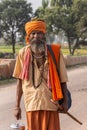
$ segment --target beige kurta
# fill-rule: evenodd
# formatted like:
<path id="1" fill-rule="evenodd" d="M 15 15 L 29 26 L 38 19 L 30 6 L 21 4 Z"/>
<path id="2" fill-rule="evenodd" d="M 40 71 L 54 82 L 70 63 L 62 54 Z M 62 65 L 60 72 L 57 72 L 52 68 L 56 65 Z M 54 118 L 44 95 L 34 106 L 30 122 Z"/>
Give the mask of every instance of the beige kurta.
<path id="1" fill-rule="evenodd" d="M 44 66 L 43 77 L 42 82 L 38 88 L 34 88 L 32 81 L 32 64 L 31 65 L 30 63 L 29 70 L 29 80 L 27 81 L 23 80 L 22 82 L 22 86 L 24 97 L 24 99 L 26 111 L 31 111 L 44 110 L 53 111 L 57 111 L 58 107 L 54 104 L 51 101 L 52 97 L 52 93 L 51 92 L 47 86 L 46 80 L 48 71 L 48 62 L 46 59 Z M 16 62 L 14 71 L 13 76 L 13 77 L 18 78 L 19 78 L 20 73 L 23 68 L 24 55 L 28 46 L 27 46 L 23 48 L 19 51 L 19 52 Z M 58 65 L 59 68 L 60 78 L 61 81 L 59 82 L 67 82 L 68 79 L 67 76 L 64 60 L 62 53 L 61 51 L 60 53 L 60 57 Z M 40 72 L 38 67 L 36 63 L 36 61 L 34 61 L 35 67 L 34 65 L 35 73 L 35 81 L 37 85 L 37 82 L 39 82 L 40 76 Z M 31 63 L 32 63 L 32 58 L 31 59 Z"/>

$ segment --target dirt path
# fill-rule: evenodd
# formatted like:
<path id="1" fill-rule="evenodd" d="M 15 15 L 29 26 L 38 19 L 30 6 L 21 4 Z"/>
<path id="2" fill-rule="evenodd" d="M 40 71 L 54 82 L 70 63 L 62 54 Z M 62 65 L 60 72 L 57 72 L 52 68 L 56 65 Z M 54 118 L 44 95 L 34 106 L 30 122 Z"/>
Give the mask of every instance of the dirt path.
<path id="1" fill-rule="evenodd" d="M 68 76 L 69 78 L 68 87 L 70 90 L 72 94 L 72 98 L 73 102 L 72 101 L 72 106 L 69 111 L 72 115 L 73 115 L 83 123 L 83 125 L 80 125 L 68 116 L 65 114 L 60 114 L 60 120 L 61 130 L 87 130 L 87 98 L 87 66 L 81 66 L 83 67 L 79 67 L 72 69 L 68 70 Z M 2 85 L 2 87 L 0 84 L 0 130 L 10 130 L 10 125 L 16 121 L 13 115 L 13 110 L 15 102 L 15 90 L 16 84 L 14 81 L 14 83 Z M 22 121 L 25 125 L 26 123 L 25 110 L 23 102 L 23 98 L 21 104 L 23 110 L 22 113 L 22 118 L 21 123 Z"/>

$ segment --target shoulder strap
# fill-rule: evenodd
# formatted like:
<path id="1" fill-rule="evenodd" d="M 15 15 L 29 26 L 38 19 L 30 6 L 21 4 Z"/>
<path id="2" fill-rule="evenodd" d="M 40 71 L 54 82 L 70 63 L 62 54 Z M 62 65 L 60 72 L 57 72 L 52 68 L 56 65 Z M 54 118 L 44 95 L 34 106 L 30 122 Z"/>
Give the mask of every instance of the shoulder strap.
<path id="1" fill-rule="evenodd" d="M 47 45 L 47 47 L 52 57 L 54 63 L 56 67 L 58 74 L 59 76 L 59 71 L 57 66 L 57 62 L 53 51 L 51 47 L 51 45 Z"/>

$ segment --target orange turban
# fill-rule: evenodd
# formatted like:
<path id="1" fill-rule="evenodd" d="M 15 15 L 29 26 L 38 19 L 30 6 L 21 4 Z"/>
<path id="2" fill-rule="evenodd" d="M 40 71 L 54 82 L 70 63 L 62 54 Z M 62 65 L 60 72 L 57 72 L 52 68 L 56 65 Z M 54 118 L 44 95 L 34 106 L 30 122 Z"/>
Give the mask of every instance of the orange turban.
<path id="1" fill-rule="evenodd" d="M 29 21 L 31 22 L 27 22 L 25 25 L 26 37 L 26 42 L 28 45 L 29 41 L 29 36 L 32 32 L 33 31 L 40 31 L 44 33 L 45 35 L 46 31 L 46 23 L 43 21 Z"/>

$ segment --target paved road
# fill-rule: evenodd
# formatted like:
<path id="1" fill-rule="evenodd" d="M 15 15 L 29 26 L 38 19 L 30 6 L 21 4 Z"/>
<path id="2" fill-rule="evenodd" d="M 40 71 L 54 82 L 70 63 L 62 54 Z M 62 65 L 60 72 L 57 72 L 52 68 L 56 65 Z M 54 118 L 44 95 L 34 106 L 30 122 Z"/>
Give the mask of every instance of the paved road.
<path id="1" fill-rule="evenodd" d="M 87 130 L 87 66 L 83 66 L 79 67 L 76 68 L 72 69 L 71 69 L 67 71 L 68 73 L 69 80 L 68 84 L 68 88 L 69 88 L 72 94 L 72 98 L 73 102 L 72 101 L 72 106 L 69 111 L 72 115 L 73 115 L 83 123 L 83 125 L 80 125 L 68 116 L 65 114 L 60 114 L 60 120 L 61 130 Z M 15 91 L 16 83 L 11 83 L 11 84 L 0 86 L 0 130 L 10 130 L 10 125 L 16 121 L 13 115 L 13 110 L 15 102 Z M 22 120 L 19 122 L 26 124 L 26 121 L 25 112 L 21 113 L 23 114 Z M 22 106 L 24 112 L 24 109 L 23 98 L 21 104 Z"/>

